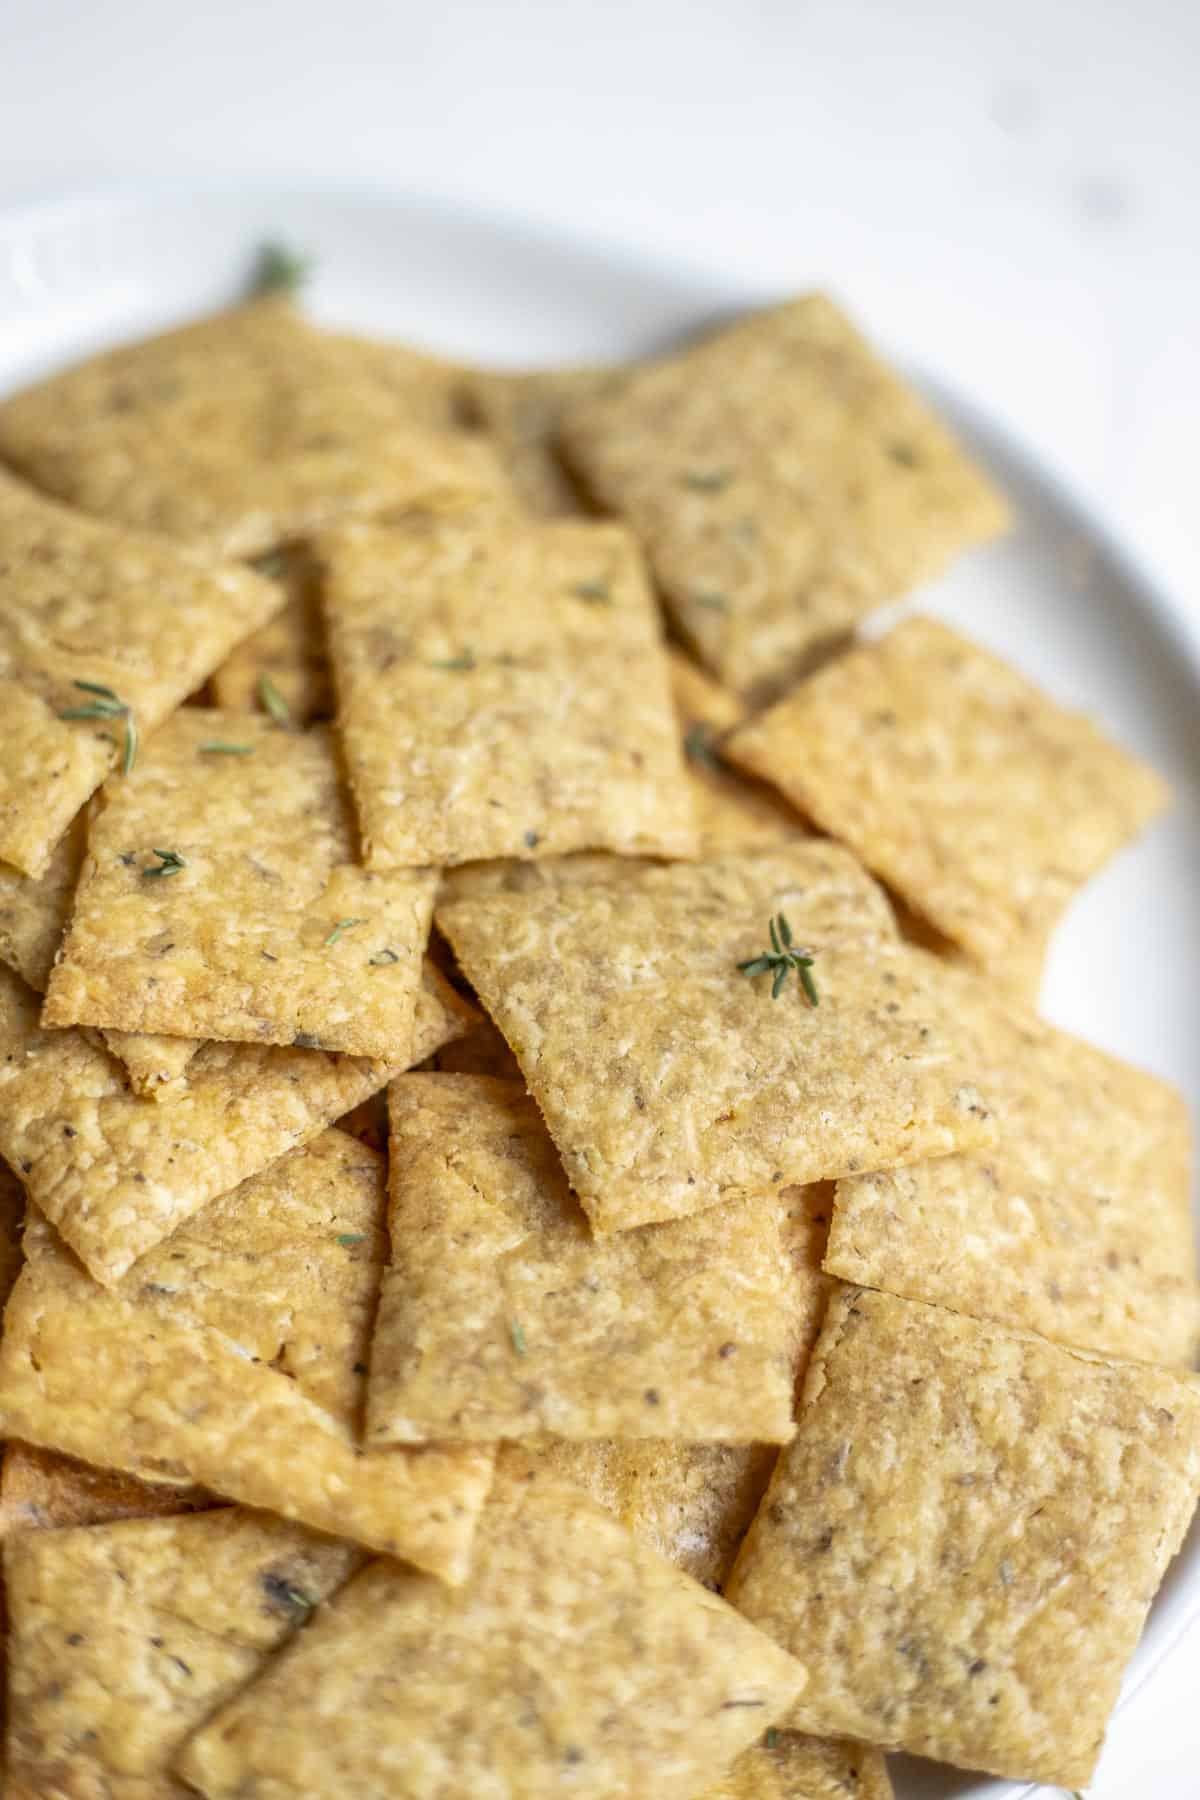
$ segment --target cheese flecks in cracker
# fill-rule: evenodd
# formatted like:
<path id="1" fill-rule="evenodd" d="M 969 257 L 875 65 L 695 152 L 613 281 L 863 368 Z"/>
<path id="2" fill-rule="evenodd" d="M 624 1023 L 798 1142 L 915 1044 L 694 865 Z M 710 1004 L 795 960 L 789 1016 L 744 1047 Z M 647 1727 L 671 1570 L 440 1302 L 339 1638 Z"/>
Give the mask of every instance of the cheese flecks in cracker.
<path id="1" fill-rule="evenodd" d="M 569 521 L 538 523 L 481 514 L 437 517 L 418 513 L 388 529 L 360 526 L 328 535 L 318 547 L 325 566 L 324 600 L 338 699 L 339 728 L 369 869 L 503 857 L 547 857 L 586 847 L 636 854 L 690 855 L 696 845 L 656 611 L 635 542 L 616 525 Z"/>
<path id="2" fill-rule="evenodd" d="M 290 542 L 347 515 L 371 514 L 445 496 L 495 494 L 508 489 L 496 455 L 482 439 L 449 429 L 453 411 L 447 368 L 401 348 L 319 331 L 285 304 L 264 300 L 90 359 L 0 404 L 0 452 L 36 482 L 89 513 L 191 542 L 222 555 L 247 556 Z"/>
<path id="3" fill-rule="evenodd" d="M 556 452 L 555 441 L 564 411 L 599 392 L 613 379 L 614 370 L 600 367 L 577 367 L 518 372 L 479 370 L 465 375 L 462 391 L 466 411 L 471 420 L 485 430 L 498 451 L 520 500 L 530 512 L 545 517 L 578 514 L 587 510 L 576 485 Z"/>
<path id="4" fill-rule="evenodd" d="M 211 705 L 229 712 L 270 711 L 264 696 L 278 695 L 292 723 L 301 726 L 333 715 L 333 692 L 319 599 L 319 570 L 305 548 L 294 545 L 261 560 L 259 567 L 269 564 L 276 578 L 284 583 L 288 598 L 282 610 L 269 622 L 238 645 L 214 673 L 211 682 Z"/>
<path id="5" fill-rule="evenodd" d="M 264 623 L 283 604 L 279 587 L 247 570 L 219 564 L 174 545 L 91 520 L 43 497 L 0 470 L 0 698 L 5 724 L 5 753 L 0 773 L 0 859 L 37 878 L 78 811 L 110 772 L 131 760 L 131 728 L 142 740 L 206 678 L 238 640 Z"/>
<path id="6" fill-rule="evenodd" d="M 1200 1301 L 1191 1200 L 1191 1133 L 1185 1100 L 1168 1084 L 1007 1005 L 978 978 L 963 977 L 961 1014 L 980 1048 L 980 1079 L 997 1114 L 998 1141 L 986 1149 L 846 1178 L 838 1183 L 825 1268 L 849 1281 L 941 1305 L 1109 1355 L 1191 1366 L 1200 1336 Z"/>
<path id="7" fill-rule="evenodd" d="M 671 1438 L 702 1442 L 785 1442 L 791 1435 L 795 1359 L 786 1195 L 768 1193 L 688 1220 L 595 1241 L 532 1100 L 516 1084 L 471 1076 L 412 1075 L 391 1085 L 391 1264 L 383 1283 L 371 1358 L 367 1427 L 372 1442 L 515 1438 Z"/>
<path id="8" fill-rule="evenodd" d="M 726 1591 L 736 1606 L 809 1663 L 811 1683 L 788 1722 L 812 1732 L 852 1736 L 1000 1775 L 1074 1788 L 1089 1782 L 1121 1677 L 1158 1584 L 1187 1527 L 1200 1483 L 1200 1392 L 1189 1378 L 1141 1364 L 1108 1363 L 908 1300 L 851 1288 L 834 1296 L 808 1371 L 794 1441 L 785 1448 Z"/>
<path id="9" fill-rule="evenodd" d="M 464 1578 L 475 1523 L 490 1481 L 492 1448 L 429 1447 L 362 1452 L 358 1446 L 371 1327 L 385 1247 L 385 1175 L 381 1157 L 343 1132 L 331 1131 L 207 1208 L 109 1291 L 94 1286 L 40 1218 L 26 1227 L 27 1264 L 13 1292 L 0 1345 L 0 1418 L 5 1430 L 24 1440 L 147 1478 L 194 1482 L 225 1496 L 409 1560 L 453 1581 Z"/>
<path id="10" fill-rule="evenodd" d="M 127 1519 L 167 1517 L 205 1510 L 218 1503 L 210 1493 L 193 1485 L 163 1481 L 145 1481 L 122 1471 L 102 1468 L 29 1444 L 13 1440 L 5 1444 L 0 1470 L 0 1541 L 20 1532 L 81 1527 Z"/>
<path id="11" fill-rule="evenodd" d="M 268 1656 L 297 1631 L 364 1560 L 353 1547 L 259 1514 L 231 1508 L 200 1518 L 141 1521 L 26 1535 L 6 1544 L 4 1562 L 10 1614 L 8 1654 L 11 1703 L 6 1791 L 17 1800 L 46 1800 L 47 1795 L 104 1796 L 104 1800 L 171 1800 L 190 1791 L 171 1772 L 170 1763 L 195 1727 L 253 1678 Z"/>
<path id="12" fill-rule="evenodd" d="M 688 1800 L 782 1713 L 804 1684 L 804 1671 L 724 1604 L 657 1557 L 578 1492 L 543 1478 L 515 1479 L 500 1471 L 481 1524 L 471 1581 L 455 1592 L 383 1561 L 371 1566 L 326 1607 L 300 1641 L 195 1735 L 175 1767 L 210 1800 L 226 1800 L 253 1791 L 257 1800 L 295 1800 L 316 1793 L 371 1800 L 385 1789 L 396 1800 L 432 1800 L 445 1794 L 521 1794 L 525 1800 L 550 1800 L 566 1791 L 588 1800 L 625 1793 Z"/>
<path id="13" fill-rule="evenodd" d="M 938 572 L 961 551 L 995 534 L 1008 520 L 1004 501 L 920 399 L 882 363 L 835 305 L 819 294 L 755 314 L 673 356 L 632 369 L 607 391 L 568 410 L 561 435 L 568 460 L 593 496 L 626 519 L 646 544 L 654 572 L 680 629 L 706 663 L 729 686 L 741 692 L 779 692 L 807 660 L 846 635 L 867 612 Z"/>
<path id="14" fill-rule="evenodd" d="M 1089 719 L 1062 708 L 1016 670 L 939 621 L 916 615 L 813 675 L 772 708 L 733 733 L 724 750 L 738 766 L 770 780 L 823 829 L 845 842 L 917 911 L 982 966 L 1001 974 L 1010 951 L 1037 953 L 1075 891 L 1166 804 L 1167 788 L 1156 772 L 1108 740 Z"/>
<path id="15" fill-rule="evenodd" d="M 153 1102 L 128 1093 L 120 1068 L 108 1054 L 79 1030 L 45 1030 L 39 1025 L 37 996 L 14 975 L 0 967 L 0 1152 L 18 1173 L 34 1203 L 49 1217 L 98 1282 L 112 1282 L 201 1207 L 312 1137 L 400 1071 L 394 1065 L 306 1050 L 208 1043 L 191 1059 L 185 1080 Z"/>
<path id="16" fill-rule="evenodd" d="M 182 708 L 155 736 L 132 775 L 107 789 L 93 821 L 66 939 L 49 979 L 44 1021 L 51 1025 L 85 1024 L 172 1033 L 213 1040 L 292 1045 L 410 1062 L 414 1011 L 437 877 L 428 870 L 370 873 L 357 866 L 353 824 L 329 733 L 280 731 L 269 719 Z"/>
<path id="17" fill-rule="evenodd" d="M 437 918 L 490 1014 L 508 1039 L 593 1227 L 611 1231 L 693 1213 L 717 1202 L 865 1169 L 897 1165 L 990 1141 L 995 1129 L 956 1023 L 956 998 L 942 964 L 895 942 L 887 903 L 854 860 L 834 845 L 806 841 L 721 862 L 632 873 L 623 881 L 440 905 Z M 738 966 L 768 950 L 768 921 L 783 912 L 797 944 L 812 947 L 819 1005 L 809 1004 L 795 975 L 773 1000 L 771 975 L 749 978 Z"/>

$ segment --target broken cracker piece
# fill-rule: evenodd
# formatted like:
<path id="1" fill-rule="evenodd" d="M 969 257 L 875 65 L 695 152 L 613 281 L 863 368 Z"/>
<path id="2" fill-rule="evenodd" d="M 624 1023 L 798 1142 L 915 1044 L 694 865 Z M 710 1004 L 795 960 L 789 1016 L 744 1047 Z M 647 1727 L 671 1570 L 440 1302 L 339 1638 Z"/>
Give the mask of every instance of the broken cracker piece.
<path id="1" fill-rule="evenodd" d="M 850 1736 L 1019 1780 L 1076 1788 L 1090 1781 L 1112 1705 L 1156 1588 L 1190 1521 L 1200 1480 L 1200 1389 L 1194 1379 L 1141 1364 L 1109 1363 L 912 1301 L 850 1288 L 834 1295 L 806 1377 L 795 1440 L 785 1448 L 726 1590 L 735 1605 L 781 1643 L 803 1650 L 812 1680 L 787 1722 L 809 1732 Z"/>
<path id="2" fill-rule="evenodd" d="M 783 1711 L 804 1683 L 804 1669 L 748 1626 L 733 1610 L 661 1560 L 579 1492 L 542 1477 L 519 1480 L 500 1472 L 482 1521 L 471 1581 L 456 1593 L 384 1561 L 373 1565 L 346 1587 L 295 1645 L 196 1734 L 175 1764 L 179 1773 L 212 1800 L 254 1792 L 258 1800 L 297 1800 L 315 1793 L 336 1793 L 340 1800 L 371 1800 L 385 1789 L 396 1800 L 432 1800 L 440 1794 L 520 1794 L 524 1800 L 550 1800 L 568 1789 L 581 1800 L 609 1800 L 613 1794 L 653 1794 L 657 1800 L 688 1800 Z"/>
<path id="3" fill-rule="evenodd" d="M 679 857 L 693 853 L 695 840 L 654 603 L 635 542 L 618 526 L 587 522 L 534 523 L 492 515 L 413 515 L 386 529 L 359 526 L 326 536 L 318 547 L 325 568 L 324 601 L 338 697 L 339 729 L 362 833 L 364 861 L 371 870 L 502 857 L 545 857 L 585 848 Z"/>
<path id="4" fill-rule="evenodd" d="M 380 1157 L 342 1131 L 330 1131 L 206 1208 L 109 1291 L 95 1286 L 36 1214 L 26 1229 L 27 1263 L 9 1302 L 0 1349 L 0 1420 L 5 1431 L 30 1442 L 150 1479 L 196 1482 L 216 1493 L 415 1562 L 448 1580 L 464 1579 L 476 1520 L 491 1478 L 492 1448 L 430 1446 L 363 1453 L 358 1446 L 370 1332 L 385 1248 L 385 1169 Z"/>
<path id="5" fill-rule="evenodd" d="M 0 1539 L 25 1531 L 82 1527 L 128 1519 L 166 1517 L 206 1510 L 216 1504 L 213 1495 L 195 1485 L 143 1480 L 122 1471 L 100 1468 L 18 1440 L 5 1444 L 0 1474 Z"/>
<path id="6" fill-rule="evenodd" d="M 699 1795 L 697 1800 L 848 1800 L 895 1800 L 884 1757 L 875 1749 L 845 1740 L 818 1739 L 800 1733 L 776 1728 L 768 1731 L 761 1742 L 743 1753 L 723 1778 Z"/>
<path id="7" fill-rule="evenodd" d="M 256 567 L 284 583 L 288 601 L 273 619 L 238 645 L 212 675 L 210 704 L 227 712 L 270 711 L 267 699 L 278 709 L 276 695 L 292 724 L 301 726 L 333 716 L 333 691 L 319 597 L 319 570 L 304 546 L 289 546 L 258 560 Z"/>
<path id="8" fill-rule="evenodd" d="M 414 1009 L 437 879 L 433 870 L 370 873 L 357 866 L 354 827 L 328 732 L 282 732 L 269 720 L 186 707 L 158 732 L 131 777 L 106 789 L 89 829 L 87 850 L 65 940 L 49 978 L 43 1019 L 47 1025 L 84 1024 L 229 1041 L 291 1045 L 411 1062 Z"/>
<path id="9" fill-rule="evenodd" d="M 829 665 L 727 739 L 723 752 L 740 767 L 769 780 L 821 827 L 849 845 L 875 873 L 984 969 L 1001 974 L 1010 955 L 1040 954 L 1046 938 L 1075 891 L 1167 804 L 1166 785 L 1152 769 L 1106 739 L 1090 720 L 1062 708 L 1011 667 L 939 621 L 916 615 Z"/>
<path id="10" fill-rule="evenodd" d="M 883 364 L 833 301 L 816 293 L 755 314 L 671 356 L 636 367 L 599 395 L 568 410 L 560 437 L 569 463 L 595 498 L 626 519 L 642 540 L 676 623 L 708 667 L 731 688 L 758 697 L 782 690 L 811 659 L 827 651 L 873 609 L 939 572 L 960 552 L 991 537 L 1008 523 L 1005 501 L 919 397 Z"/>

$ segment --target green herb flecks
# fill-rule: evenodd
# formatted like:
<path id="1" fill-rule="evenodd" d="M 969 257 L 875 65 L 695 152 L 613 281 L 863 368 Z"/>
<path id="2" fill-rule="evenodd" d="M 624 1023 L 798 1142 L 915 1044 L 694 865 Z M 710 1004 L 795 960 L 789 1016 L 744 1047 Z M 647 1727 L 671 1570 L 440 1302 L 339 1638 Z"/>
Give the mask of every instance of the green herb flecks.
<path id="1" fill-rule="evenodd" d="M 264 672 L 258 677 L 257 692 L 260 703 L 277 725 L 287 728 L 293 723 L 290 708 L 269 674 Z"/>
<path id="2" fill-rule="evenodd" d="M 295 296 L 309 279 L 313 268 L 313 259 L 297 252 L 278 242 L 268 242 L 259 250 L 250 287 L 251 294 L 256 297 L 272 295 Z"/>
<path id="3" fill-rule="evenodd" d="M 370 966 L 382 966 L 399 963 L 400 959 L 399 955 L 392 949 L 386 947 L 367 958 Z"/>
<path id="4" fill-rule="evenodd" d="M 751 978 L 770 972 L 773 976 L 771 991 L 772 1000 L 778 998 L 785 984 L 789 972 L 795 969 L 808 1004 L 813 1007 L 819 1006 L 819 998 L 812 972 L 814 958 L 810 952 L 794 947 L 792 932 L 785 915 L 781 912 L 769 920 L 770 951 L 738 964 L 739 971 Z"/>
<path id="5" fill-rule="evenodd" d="M 723 491 L 732 481 L 732 471 L 726 468 L 719 468 L 710 470 L 690 470 L 683 476 L 683 483 L 689 489 L 697 492 L 712 493 Z"/>
<path id="6" fill-rule="evenodd" d="M 323 948 L 334 944 L 347 932 L 363 923 L 363 919 L 351 917 L 338 920 L 323 941 Z"/>
<path id="7" fill-rule="evenodd" d="M 281 550 L 275 549 L 252 558 L 250 566 L 258 573 L 270 579 L 279 580 L 284 578 L 288 569 L 287 555 Z"/>
<path id="8" fill-rule="evenodd" d="M 770 1751 L 775 1750 L 779 1745 L 780 1734 L 777 1728 L 771 1726 L 765 1734 L 765 1747 Z"/>
<path id="9" fill-rule="evenodd" d="M 252 754 L 254 749 L 253 745 L 246 743 L 238 743 L 215 740 L 202 743 L 198 746 L 200 754 L 217 755 L 229 755 L 238 756 Z"/>
<path id="10" fill-rule="evenodd" d="M 513 1348 L 517 1355 L 523 1357 L 528 1354 L 528 1348 L 523 1329 L 519 1321 L 513 1319 L 510 1323 L 510 1334 Z"/>
<path id="11" fill-rule="evenodd" d="M 138 731 L 132 707 L 107 686 L 84 680 L 75 680 L 72 685 L 93 697 L 85 704 L 59 711 L 58 718 L 65 720 L 78 720 L 102 718 L 124 720 L 124 737 L 122 759 L 122 774 L 127 776 L 132 770 L 136 761 L 139 742 Z"/>
<path id="12" fill-rule="evenodd" d="M 699 591 L 694 596 L 695 604 L 703 609 L 724 613 L 730 611 L 728 599 L 724 594 L 714 591 Z"/>
<path id="13" fill-rule="evenodd" d="M 349 1248 L 366 1241 L 366 1234 L 356 1233 L 342 1233 L 337 1236 L 336 1241 L 342 1247 Z"/>
<path id="14" fill-rule="evenodd" d="M 592 604 L 611 604 L 611 589 L 607 580 L 599 579 L 588 579 L 577 584 L 570 590 L 575 597 Z"/>
<path id="15" fill-rule="evenodd" d="M 689 727 L 683 741 L 684 756 L 690 761 L 714 770 L 720 768 L 720 760 L 714 743 L 714 730 L 711 724 L 706 721 L 697 721 Z"/>
<path id="16" fill-rule="evenodd" d="M 477 665 L 473 651 L 468 648 L 452 658 L 430 660 L 428 666 L 435 669 L 456 672 L 474 670 Z"/>
<path id="17" fill-rule="evenodd" d="M 171 877 L 181 872 L 187 865 L 186 859 L 178 852 L 172 849 L 153 848 L 151 854 L 160 859 L 158 866 L 145 867 L 141 872 L 143 879 L 155 879 Z"/>

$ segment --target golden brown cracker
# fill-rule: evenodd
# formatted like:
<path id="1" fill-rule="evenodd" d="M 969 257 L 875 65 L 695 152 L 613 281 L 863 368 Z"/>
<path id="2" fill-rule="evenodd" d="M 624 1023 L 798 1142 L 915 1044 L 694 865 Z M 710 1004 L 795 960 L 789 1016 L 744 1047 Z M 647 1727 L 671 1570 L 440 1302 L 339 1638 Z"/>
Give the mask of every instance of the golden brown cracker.
<path id="1" fill-rule="evenodd" d="M 45 1030 L 39 1025 L 37 996 L 14 975 L 0 967 L 0 1148 L 29 1191 L 97 1281 L 112 1282 L 201 1207 L 312 1137 L 400 1071 L 393 1065 L 299 1049 L 219 1044 L 206 1044 L 188 1065 L 187 1078 L 153 1102 L 128 1093 L 119 1066 L 80 1030 Z"/>
<path id="2" fill-rule="evenodd" d="M 144 1481 L 123 1471 L 100 1468 L 37 1446 L 14 1441 L 5 1444 L 0 1474 L 0 1539 L 25 1531 L 93 1526 L 125 1519 L 165 1517 L 205 1510 L 216 1503 L 211 1495 L 194 1485 Z"/>
<path id="3" fill-rule="evenodd" d="M 359 526 L 322 539 L 325 607 L 338 697 L 339 728 L 368 867 L 376 869 L 507 856 L 529 859 L 585 848 L 668 855 L 690 855 L 696 844 L 655 609 L 636 544 L 617 526 L 586 522 L 528 522 L 484 514 L 444 517 L 416 514 L 388 529 Z"/>
<path id="4" fill-rule="evenodd" d="M 687 1800 L 781 1713 L 804 1683 L 804 1670 L 745 1623 L 733 1610 L 665 1563 L 585 1497 L 544 1477 L 519 1481 L 500 1471 L 482 1523 L 471 1582 L 456 1592 L 386 1562 L 375 1563 L 329 1604 L 297 1644 L 194 1736 L 175 1768 L 210 1800 L 254 1792 L 258 1800 L 298 1800 L 314 1793 L 336 1793 L 340 1800 L 373 1800 L 385 1787 L 394 1800 L 430 1800 L 439 1793 L 518 1793 L 526 1800 L 635 1794 Z"/>
<path id="5" fill-rule="evenodd" d="M 845 1740 L 816 1739 L 800 1733 L 770 1728 L 760 1743 L 743 1752 L 724 1777 L 711 1788 L 706 1788 L 697 1800 L 848 1800 L 893 1800 L 893 1791 L 884 1758 L 874 1749 Z"/>
<path id="6" fill-rule="evenodd" d="M 396 347 L 319 331 L 278 301 L 259 301 L 89 359 L 6 400 L 0 408 L 0 453 L 45 488 L 86 511 L 134 527 L 172 535 L 227 556 L 250 556 L 302 537 L 340 517 L 375 513 L 449 493 L 491 494 L 508 488 L 495 454 L 481 438 L 450 430 L 452 377 L 444 367 L 434 376 L 428 359 Z"/>
<path id="7" fill-rule="evenodd" d="M 865 614 L 938 572 L 961 551 L 994 535 L 1008 521 L 1005 502 L 925 404 L 882 362 L 832 301 L 815 294 L 749 316 L 673 356 L 636 367 L 609 389 L 567 411 L 561 436 L 568 460 L 595 498 L 627 520 L 644 542 L 673 618 L 709 668 L 738 692 L 779 692 L 806 662 L 844 637 Z"/>
<path id="8" fill-rule="evenodd" d="M 487 432 L 503 460 L 519 499 L 530 512 L 544 517 L 574 515 L 587 510 L 575 482 L 558 456 L 555 441 L 564 411 L 602 391 L 613 378 L 614 370 L 594 365 L 517 372 L 482 370 L 469 372 L 462 383 L 463 402 L 469 419 Z"/>
<path id="9" fill-rule="evenodd" d="M 1001 1002 L 979 979 L 963 979 L 963 1015 L 970 1007 L 983 1058 L 979 1078 L 997 1114 L 998 1142 L 984 1150 L 847 1178 L 839 1182 L 825 1267 L 846 1280 L 941 1305 L 1112 1356 L 1192 1365 L 1200 1335 L 1200 1301 L 1191 1200 L 1191 1132 L 1184 1099 L 1168 1084 Z"/>
<path id="10" fill-rule="evenodd" d="M 278 711 L 280 701 L 292 723 L 302 726 L 333 715 L 333 691 L 320 606 L 319 570 L 304 546 L 290 546 L 258 559 L 255 567 L 285 584 L 287 602 L 273 619 L 238 645 L 213 674 L 208 704 L 229 712 Z"/>
<path id="11" fill-rule="evenodd" d="M 357 865 L 355 832 L 332 741 L 326 731 L 283 732 L 270 720 L 186 707 L 160 729 L 130 777 L 107 788 L 92 823 L 69 928 L 49 981 L 43 1018 L 48 1025 L 82 1024 L 260 1044 L 290 1045 L 385 1058 L 404 1065 L 412 1060 L 413 1017 L 436 882 L 433 870 L 366 872 Z"/>
<path id="12" fill-rule="evenodd" d="M 482 1018 L 479 1023 L 462 1037 L 436 1052 L 426 1066 L 435 1072 L 487 1076 L 523 1083 L 519 1066 L 506 1041 L 489 1019 Z"/>
<path id="13" fill-rule="evenodd" d="M 785 1448 L 727 1589 L 735 1605 L 783 1644 L 803 1650 L 812 1679 L 788 1722 L 814 1733 L 852 1736 L 1004 1776 L 1073 1788 L 1089 1782 L 1120 1682 L 1155 1590 L 1192 1517 L 1200 1476 L 1200 1388 L 1194 1379 L 1144 1365 L 1109 1363 L 922 1304 L 857 1289 L 835 1294 L 805 1380 L 797 1437 Z"/>
<path id="14" fill-rule="evenodd" d="M 5 722 L 5 753 L 0 774 L 0 857 L 27 876 L 40 877 L 74 816 L 111 771 L 129 765 L 137 746 L 218 665 L 231 648 L 281 607 L 278 587 L 247 570 L 220 565 L 191 551 L 89 519 L 43 497 L 0 470 L 0 696 Z"/>
<path id="15" fill-rule="evenodd" d="M 795 1354 L 786 1197 L 768 1193 L 682 1221 L 595 1241 L 533 1102 L 518 1085 L 480 1076 L 407 1075 L 391 1085 L 390 1265 L 384 1277 L 372 1348 L 368 1403 L 368 1438 L 375 1443 L 516 1438 L 668 1438 L 696 1442 L 785 1442 L 791 1435 Z"/>
<path id="16" fill-rule="evenodd" d="M 745 715 L 739 702 L 688 658 L 674 650 L 670 654 L 672 690 L 690 781 L 700 857 L 709 858 L 730 854 L 741 847 L 769 843 L 809 833 L 808 825 L 774 789 L 733 769 L 721 757 L 721 740 Z"/>
<path id="17" fill-rule="evenodd" d="M 5 1545 L 5 1573 L 10 1604 L 9 1679 L 12 1703 L 8 1747 L 8 1793 L 24 1800 L 63 1796 L 112 1800 L 173 1800 L 190 1792 L 169 1770 L 190 1731 L 254 1677 L 268 1655 L 295 1633 L 362 1562 L 362 1554 L 349 1546 L 260 1514 L 230 1508 L 196 1518 L 117 1523 L 82 1529 L 29 1533 Z"/>
<path id="18" fill-rule="evenodd" d="M 1011 667 L 937 620 L 914 616 L 822 670 L 729 738 L 724 752 L 740 766 L 771 781 L 821 827 L 848 844 L 876 874 L 984 968 L 1001 973 L 1010 953 L 1039 952 L 1074 891 L 1166 805 L 1167 787 L 1153 770 L 1106 739 L 1090 720 L 1062 708 Z"/>
<path id="19" fill-rule="evenodd" d="M 27 1263 L 9 1302 L 0 1349 L 0 1417 L 6 1431 L 30 1442 L 148 1479 L 184 1481 L 408 1559 L 453 1581 L 464 1578 L 475 1522 L 490 1480 L 491 1447 L 362 1452 L 358 1445 L 370 1333 L 385 1249 L 385 1180 L 382 1159 L 342 1131 L 331 1131 L 204 1210 L 109 1291 L 94 1285 L 38 1217 L 26 1228 Z"/>
<path id="20" fill-rule="evenodd" d="M 892 1166 L 990 1141 L 995 1131 L 970 1058 L 959 1045 L 954 991 L 945 986 L 943 965 L 890 939 L 894 929 L 885 899 L 840 847 L 813 840 L 702 865 L 631 872 L 625 881 L 463 901 L 439 907 L 438 919 L 485 1006 L 511 1044 L 590 1221 L 600 1230 L 622 1229 L 697 1212 L 714 1203 L 862 1169 Z M 768 921 L 783 913 L 798 944 L 813 947 L 819 1006 L 809 1004 L 794 973 L 774 999 L 771 974 L 750 977 L 738 966 L 768 950 Z"/>

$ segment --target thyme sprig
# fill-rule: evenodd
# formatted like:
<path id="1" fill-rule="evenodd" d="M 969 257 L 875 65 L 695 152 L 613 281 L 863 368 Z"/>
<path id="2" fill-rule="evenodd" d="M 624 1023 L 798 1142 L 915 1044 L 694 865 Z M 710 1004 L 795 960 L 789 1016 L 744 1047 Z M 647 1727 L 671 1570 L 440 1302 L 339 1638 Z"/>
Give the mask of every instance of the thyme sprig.
<path id="1" fill-rule="evenodd" d="M 132 706 L 120 698 L 110 687 L 90 681 L 74 680 L 73 686 L 92 697 L 87 703 L 59 711 L 58 718 L 65 720 L 77 720 L 98 718 L 123 719 L 125 727 L 121 771 L 126 777 L 135 765 L 139 744 L 138 730 Z"/>
<path id="2" fill-rule="evenodd" d="M 769 920 L 770 950 L 738 964 L 739 971 L 750 978 L 769 972 L 773 974 L 771 997 L 777 1000 L 784 986 L 789 972 L 795 969 L 808 1004 L 813 1007 L 819 1006 L 819 995 L 811 972 L 814 960 L 812 953 L 794 946 L 792 932 L 785 915 L 781 911 Z"/>
<path id="3" fill-rule="evenodd" d="M 257 687 L 259 701 L 276 724 L 288 729 L 292 723 L 292 715 L 287 703 L 269 674 L 264 672 L 259 676 Z"/>
<path id="4" fill-rule="evenodd" d="M 256 262 L 250 290 L 255 297 L 278 295 L 295 296 L 308 280 L 314 266 L 312 257 L 297 252 L 278 242 L 268 242 L 261 247 Z"/>
<path id="5" fill-rule="evenodd" d="M 349 917 L 337 921 L 323 941 L 324 948 L 336 944 L 340 937 L 363 922 L 361 918 Z"/>
<path id="6" fill-rule="evenodd" d="M 188 866 L 186 860 L 179 852 L 172 849 L 154 848 L 151 853 L 160 859 L 159 865 L 145 868 L 141 871 L 143 879 L 165 878 L 176 875 Z"/>

